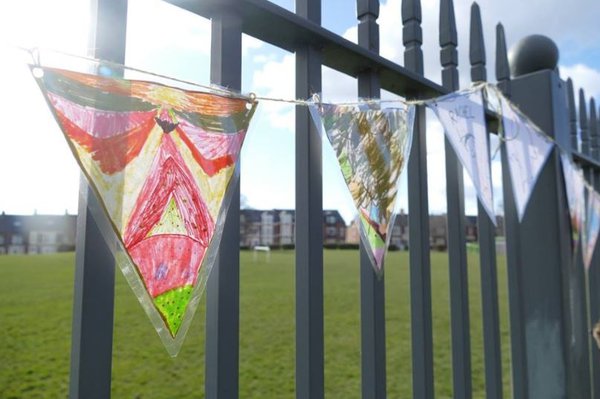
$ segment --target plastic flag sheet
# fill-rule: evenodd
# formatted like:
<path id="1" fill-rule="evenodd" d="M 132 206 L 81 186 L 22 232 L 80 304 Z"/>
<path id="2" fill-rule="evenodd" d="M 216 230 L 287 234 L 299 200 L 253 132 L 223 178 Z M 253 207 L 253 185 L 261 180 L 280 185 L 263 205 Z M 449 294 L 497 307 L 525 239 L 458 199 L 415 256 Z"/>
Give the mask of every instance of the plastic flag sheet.
<path id="1" fill-rule="evenodd" d="M 410 149 L 414 116 L 414 106 L 404 106 L 400 108 L 370 109 L 366 105 L 350 106 L 316 103 L 311 108 L 311 114 L 317 126 L 323 129 L 337 157 L 341 171 L 357 209 L 360 221 L 361 237 L 376 273 L 382 274 L 384 255 L 389 242 L 394 222 L 396 200 L 400 175 L 406 164 Z"/>
<path id="2" fill-rule="evenodd" d="M 582 253 L 583 257 L 583 262 L 586 269 L 589 269 L 596 246 L 598 235 L 600 231 L 600 194 L 588 188 L 588 199 L 587 222 L 585 230 L 585 234 L 582 234 L 583 249 Z"/>
<path id="3" fill-rule="evenodd" d="M 473 183 L 480 201 L 494 224 L 496 224 L 496 219 L 494 211 L 493 192 L 491 176 L 489 148 L 484 113 L 481 88 L 464 92 L 453 93 L 436 99 L 427 104 L 433 110 L 444 128 L 446 136 L 451 144 L 461 163 L 465 168 Z"/>
<path id="4" fill-rule="evenodd" d="M 553 142 L 515 106 L 502 96 L 498 91 L 494 90 L 500 99 L 502 118 L 502 138 L 506 144 L 506 150 L 519 221 L 522 221 L 527 205 L 540 173 L 554 146 Z"/>
<path id="5" fill-rule="evenodd" d="M 178 353 L 203 291 L 214 260 L 231 194 L 230 190 L 239 173 L 236 165 L 244 138 L 256 104 L 248 99 L 207 92 L 185 90 L 152 82 L 86 74 L 77 72 L 34 66 L 32 71 L 77 161 L 105 211 L 113 227 L 112 231 L 103 232 L 108 243 L 118 237 L 117 249 L 113 251 L 117 262 L 147 313 L 171 356 Z"/>
<path id="6" fill-rule="evenodd" d="M 586 213 L 585 200 L 585 181 L 582 170 L 574 164 L 567 154 L 561 153 L 561 160 L 569 209 L 571 223 L 572 243 L 573 251 L 575 255 L 575 250 L 578 246 L 583 227 L 585 224 Z"/>

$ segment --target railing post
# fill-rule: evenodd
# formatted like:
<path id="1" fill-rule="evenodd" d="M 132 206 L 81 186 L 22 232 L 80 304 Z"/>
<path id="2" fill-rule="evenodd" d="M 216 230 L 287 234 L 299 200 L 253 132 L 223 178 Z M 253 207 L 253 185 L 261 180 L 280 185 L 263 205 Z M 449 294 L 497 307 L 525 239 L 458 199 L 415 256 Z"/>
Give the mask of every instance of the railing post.
<path id="1" fill-rule="evenodd" d="M 510 316 L 511 354 L 513 399 L 526 399 L 528 387 L 527 371 L 527 357 L 525 351 L 525 330 L 523 308 L 522 265 L 519 253 L 520 249 L 520 230 L 506 150 L 506 144 L 502 142 L 501 150 L 502 178 L 505 225 L 506 253 Z M 496 77 L 499 87 L 505 95 L 510 96 L 511 88 L 510 74 L 504 29 L 502 25 L 498 23 L 496 31 Z"/>
<path id="2" fill-rule="evenodd" d="M 586 288 L 586 279 L 581 250 L 581 242 L 576 242 L 575 248 L 571 248 L 569 267 L 564 269 L 566 282 L 564 286 L 568 289 L 569 299 L 567 331 L 569 338 L 569 350 L 567 359 L 568 363 L 569 397 L 580 398 L 591 398 L 593 389 L 591 379 L 592 367 L 597 368 L 589 361 L 595 356 L 590 350 L 590 341 L 588 311 Z M 566 85 L 567 95 L 567 108 L 569 123 L 569 129 L 568 140 L 565 140 L 563 149 L 573 152 L 577 152 L 577 112 L 575 108 L 575 99 L 572 82 L 569 78 Z"/>
<path id="3" fill-rule="evenodd" d="M 478 200 L 478 230 L 482 310 L 484 341 L 485 378 L 486 399 L 499 399 L 503 398 L 502 373 L 502 361 L 498 298 L 497 262 L 496 258 L 495 227 L 480 200 Z M 471 8 L 470 43 L 471 81 L 476 82 L 487 81 L 485 49 L 480 9 L 478 4 L 474 2 Z M 487 144 L 489 149 L 489 132 L 488 130 Z"/>
<path id="4" fill-rule="evenodd" d="M 445 150 L 445 155 L 447 211 L 447 237 L 449 265 L 450 299 L 452 342 L 453 393 L 455 397 L 469 399 L 472 395 L 469 306 L 468 289 L 468 276 L 465 231 L 463 167 L 458 158 L 448 138 L 444 136 Z M 453 92 L 459 89 L 458 62 L 458 54 L 457 50 L 458 42 L 453 0 L 441 0 L 440 5 L 439 38 L 441 63 L 443 67 L 442 72 L 442 85 Z"/>
<path id="5" fill-rule="evenodd" d="M 384 276 L 378 279 L 362 241 L 360 247 L 360 275 L 361 309 L 361 376 L 362 398 L 367 399 L 382 399 L 386 397 L 386 359 L 385 324 L 385 307 Z M 379 0 L 357 0 L 358 34 L 358 44 L 375 53 L 379 53 L 379 27 L 376 21 L 379 15 Z M 360 98 L 380 98 L 380 86 L 378 74 L 374 71 L 367 70 L 360 73 L 358 77 L 358 94 Z"/>
<path id="6" fill-rule="evenodd" d="M 573 249 L 572 260 L 570 267 L 571 273 L 575 276 L 571 280 L 571 296 L 579 302 L 575 308 L 581 310 L 581 312 L 571 314 L 572 328 L 572 353 L 578 357 L 577 362 L 582 365 L 577 368 L 578 378 L 588 378 L 584 382 L 587 386 L 587 394 L 591 399 L 594 386 L 592 382 L 594 374 L 599 373 L 600 369 L 593 361 L 598 361 L 597 351 L 592 347 L 589 353 L 590 347 L 591 334 L 589 334 L 589 316 L 594 310 L 598 309 L 598 305 L 593 302 L 589 304 L 589 314 L 587 303 L 589 294 L 587 290 L 585 270 L 583 264 L 582 247 L 584 244 L 579 240 Z M 570 146 L 565 148 L 573 154 L 578 152 L 578 143 L 577 110 L 575 104 L 575 97 L 572 79 L 568 79 L 566 83 L 569 120 Z M 592 274 L 588 278 L 593 279 Z"/>
<path id="7" fill-rule="evenodd" d="M 105 229 L 112 229 L 94 192 L 88 185 L 86 180 L 82 175 L 77 226 L 76 259 L 70 377 L 69 397 L 73 399 L 80 398 L 109 398 L 111 391 L 111 375 L 114 302 L 114 289 L 115 267 L 112 253 L 101 232 Z M 91 5 L 93 30 L 90 42 L 94 57 L 118 63 L 125 63 L 126 24 L 127 20 L 127 0 L 93 0 Z"/>
<path id="8" fill-rule="evenodd" d="M 413 399 L 430 399 L 434 397 L 433 345 L 432 328 L 431 281 L 427 172 L 426 125 L 425 107 L 419 106 L 416 111 L 412 145 L 407 169 L 408 181 L 410 268 L 411 314 L 413 381 Z M 422 75 L 424 71 L 423 66 L 421 15 L 420 0 L 402 0 L 402 10 L 404 55 L 405 67 L 412 71 Z"/>
<path id="9" fill-rule="evenodd" d="M 323 288 L 323 228 L 322 193 L 322 145 L 321 140 L 305 106 L 296 106 L 296 274 L 296 398 L 301 399 L 324 398 L 324 351 Z M 309 46 L 304 46 L 296 51 L 296 98 L 310 98 L 312 94 L 321 92 L 321 55 L 319 49 Z M 296 13 L 317 24 L 321 24 L 321 0 L 296 0 Z"/>
<path id="10" fill-rule="evenodd" d="M 518 244 L 523 301 L 522 305 L 524 326 L 525 354 L 527 361 L 528 398 L 584 398 L 577 392 L 584 387 L 578 386 L 573 369 L 577 367 L 570 359 L 569 321 L 570 307 L 569 283 L 570 243 L 568 207 L 560 172 L 560 159 L 558 150 L 554 149 L 542 169 L 531 195 L 527 209 L 519 226 Z M 516 76 L 511 82 L 511 100 L 545 132 L 554 138 L 562 148 L 568 148 L 570 141 L 565 86 L 555 70 L 556 61 L 553 57 L 554 44 L 547 39 L 533 36 L 525 39 L 521 43 L 538 46 L 545 56 L 543 62 L 546 69 L 541 70 L 532 68 L 528 53 L 517 48 L 513 55 L 511 68 Z"/>
<path id="11" fill-rule="evenodd" d="M 598 162 L 598 126 L 596 123 L 596 118 L 595 101 L 590 101 L 589 120 L 587 117 L 585 94 L 581 89 L 579 106 L 582 143 L 582 150 L 584 154 Z M 588 273 L 589 316 L 589 324 L 590 330 L 600 319 L 600 295 L 598 292 L 598 287 L 600 283 L 600 253 L 597 249 L 599 245 L 597 242 L 587 275 Z M 600 398 L 600 354 L 595 342 L 590 340 L 588 335 L 588 341 L 591 351 L 591 371 L 593 398 Z M 594 189 L 600 193 L 600 172 L 592 166 L 583 169 L 589 183 L 593 185 Z"/>
<path id="12" fill-rule="evenodd" d="M 239 259 L 240 184 L 238 180 L 233 188 L 229 211 L 224 224 L 222 235 L 227 238 L 221 241 L 219 251 L 207 283 L 206 313 L 205 370 L 205 397 L 209 399 L 238 399 L 239 391 Z M 236 90 L 241 89 L 241 21 L 235 10 L 236 0 L 223 1 L 221 13 L 211 20 L 211 82 Z"/>
<path id="13" fill-rule="evenodd" d="M 579 102 L 578 115 L 575 105 L 575 97 L 571 83 L 568 87 L 569 91 L 570 123 L 571 129 L 575 129 L 575 133 L 571 132 L 572 142 L 576 142 L 577 138 L 577 116 L 579 116 L 579 137 L 581 141 L 580 150 L 580 154 L 590 158 L 590 137 L 588 129 L 587 106 L 583 89 L 580 89 L 578 98 Z M 589 305 L 589 327 L 593 326 L 600 314 L 600 306 L 597 301 L 600 297 L 596 294 L 599 281 L 598 269 L 590 267 L 587 278 L 587 286 Z M 591 391 L 594 398 L 598 398 L 600 394 L 600 368 L 596 362 L 600 359 L 594 344 L 591 342 L 591 335 L 589 335 L 586 340 L 591 346 L 591 362 L 590 366 L 591 386 Z M 598 183 L 597 174 L 593 167 L 584 164 L 582 167 L 586 181 L 598 191 Z M 592 259 L 592 264 L 599 261 L 596 254 Z M 580 254 L 577 261 L 582 263 Z M 581 243 L 582 247 L 586 243 Z M 589 201 L 589 197 L 585 198 Z"/>

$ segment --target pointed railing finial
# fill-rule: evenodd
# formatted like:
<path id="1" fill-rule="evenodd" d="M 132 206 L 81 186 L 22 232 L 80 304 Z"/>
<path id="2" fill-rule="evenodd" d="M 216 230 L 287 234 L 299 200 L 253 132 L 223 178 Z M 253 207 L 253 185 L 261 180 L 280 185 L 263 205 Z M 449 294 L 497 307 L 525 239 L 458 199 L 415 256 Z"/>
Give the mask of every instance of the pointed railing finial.
<path id="1" fill-rule="evenodd" d="M 439 43 L 441 47 L 443 47 L 452 44 L 456 47 L 458 44 L 456 22 L 454 10 L 453 1 L 451 0 L 440 0 L 440 14 L 439 27 L 440 31 L 439 36 Z"/>
<path id="2" fill-rule="evenodd" d="M 496 27 L 496 67 L 495 69 L 498 85 L 503 92 L 508 95 L 510 94 L 510 88 L 509 84 L 510 80 L 510 69 L 508 59 L 506 41 L 504 29 L 502 24 L 498 23 Z"/>
<path id="3" fill-rule="evenodd" d="M 379 0 L 357 0 L 357 19 L 359 20 L 358 29 L 358 37 L 359 45 L 377 53 L 379 52 L 380 41 L 379 34 L 379 28 L 377 23 L 377 19 L 379 15 Z"/>
<path id="4" fill-rule="evenodd" d="M 589 119 L 589 124 L 590 148 L 590 155 L 595 159 L 599 159 L 600 155 L 600 150 L 599 135 L 597 123 L 597 119 L 595 99 L 592 97 L 589 103 L 590 110 L 589 111 L 590 114 Z"/>
<path id="5" fill-rule="evenodd" d="M 585 95 L 584 90 L 580 88 L 579 93 L 579 121 L 581 144 L 581 149 L 582 153 L 586 155 L 590 155 L 590 139 L 588 129 L 588 122 Z"/>
<path id="6" fill-rule="evenodd" d="M 577 123 L 577 115 L 573 83 L 571 78 L 568 78 L 567 81 L 568 106 L 569 112 L 569 122 L 571 141 L 571 152 L 578 152 L 579 150 L 578 136 Z"/>
<path id="7" fill-rule="evenodd" d="M 453 91 L 458 90 L 459 86 L 458 69 L 457 71 L 458 59 L 458 53 L 456 48 L 458 44 L 456 24 L 453 2 L 452 0 L 440 0 L 439 43 L 441 48 L 440 53 L 440 60 L 443 67 L 442 72 L 442 85 L 448 89 Z"/>
<path id="8" fill-rule="evenodd" d="M 408 69 L 419 74 L 423 74 L 424 70 L 423 63 L 423 55 L 421 47 L 422 43 L 422 31 L 421 22 L 422 20 L 420 0 L 402 0 L 403 41 L 405 47 L 404 56 L 404 66 Z"/>
<path id="9" fill-rule="evenodd" d="M 473 2 L 471 8 L 470 33 L 470 38 L 469 55 L 471 67 L 471 80 L 474 82 L 486 81 L 487 80 L 485 47 L 480 9 L 479 5 L 475 2 Z"/>

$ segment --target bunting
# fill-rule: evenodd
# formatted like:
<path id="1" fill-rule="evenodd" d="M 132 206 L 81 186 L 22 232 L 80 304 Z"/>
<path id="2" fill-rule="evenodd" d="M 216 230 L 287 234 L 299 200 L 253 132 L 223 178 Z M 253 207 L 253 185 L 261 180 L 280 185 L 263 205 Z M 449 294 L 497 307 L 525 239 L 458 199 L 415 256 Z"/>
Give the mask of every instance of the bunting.
<path id="1" fill-rule="evenodd" d="M 187 90 L 150 82 L 87 74 L 53 68 L 34 66 L 32 71 L 76 159 L 103 207 L 125 257 L 118 257 L 121 268 L 170 353 L 177 355 L 213 264 L 231 194 L 230 186 L 238 177 L 237 162 L 257 102 L 241 96 Z M 412 138 L 415 104 L 425 104 L 433 110 L 443 127 L 447 138 L 475 186 L 478 198 L 492 221 L 496 224 L 483 93 L 488 93 L 488 105 L 501 115 L 500 139 L 505 142 L 509 170 L 519 219 L 523 219 L 532 191 L 555 143 L 494 87 L 484 91 L 478 87 L 467 91 L 454 93 L 436 99 L 414 101 L 395 108 L 378 109 L 382 101 L 371 101 L 355 105 L 338 105 L 296 100 L 291 102 L 309 106 L 314 121 L 331 145 L 359 216 L 362 241 L 376 273 L 381 276 L 394 222 L 399 178 L 407 162 Z M 567 155 L 561 154 L 572 229 L 572 244 L 575 249 L 581 240 L 585 267 L 589 267 L 600 229 L 600 195 L 589 188 L 589 203 L 585 208 L 585 178 Z"/>
<path id="2" fill-rule="evenodd" d="M 465 92 L 455 93 L 440 97 L 427 104 L 435 113 L 443 127 L 446 135 L 460 161 L 470 177 L 473 183 L 480 201 L 492 221 L 496 225 L 496 219 L 494 211 L 493 192 L 491 176 L 489 148 L 481 90 L 470 90 Z"/>
<path id="3" fill-rule="evenodd" d="M 337 157 L 341 171 L 359 215 L 361 237 L 376 273 L 381 274 L 385 252 L 388 246 L 394 221 L 394 211 L 396 203 L 399 178 L 406 164 L 410 148 L 415 107 L 391 108 L 381 110 L 362 107 L 325 104 L 315 104 L 310 107 L 315 124 L 323 129 Z"/>
<path id="4" fill-rule="evenodd" d="M 155 83 L 86 74 L 37 66 L 31 69 L 75 157 L 102 204 L 127 257 L 118 263 L 172 356 L 177 354 L 214 262 L 206 254 L 218 246 L 233 179 L 237 178 L 236 164 L 247 129 L 256 105 L 244 99 L 221 96 L 212 93 L 188 91 Z"/>
<path id="5" fill-rule="evenodd" d="M 598 235 L 600 231 L 600 194 L 590 189 L 588 193 L 587 226 L 586 224 L 585 234 L 583 238 L 583 262 L 586 269 L 589 269 L 596 246 Z"/>
<path id="6" fill-rule="evenodd" d="M 502 137 L 505 142 L 508 162 L 519 221 L 522 221 L 529 200 L 540 173 L 553 147 L 553 142 L 519 110 L 502 97 L 500 99 L 503 123 L 503 130 Z"/>
<path id="7" fill-rule="evenodd" d="M 561 160 L 569 209 L 571 223 L 572 243 L 572 247 L 574 252 L 579 242 L 582 229 L 584 229 L 586 212 L 585 203 L 585 182 L 582 171 L 572 161 L 569 156 L 563 153 L 561 156 Z"/>

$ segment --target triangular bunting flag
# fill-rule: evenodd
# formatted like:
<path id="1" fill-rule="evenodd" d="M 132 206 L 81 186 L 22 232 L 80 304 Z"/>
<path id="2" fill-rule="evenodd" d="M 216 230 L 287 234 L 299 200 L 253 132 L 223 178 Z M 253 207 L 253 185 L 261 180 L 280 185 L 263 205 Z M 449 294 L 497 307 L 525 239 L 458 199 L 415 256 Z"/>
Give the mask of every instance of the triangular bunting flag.
<path id="1" fill-rule="evenodd" d="M 507 100 L 501 96 L 501 107 L 503 123 L 503 134 L 502 139 L 505 141 L 512 184 L 519 220 L 522 220 L 530 197 L 539 175 L 553 147 L 552 141 L 536 126 Z"/>
<path id="2" fill-rule="evenodd" d="M 127 257 L 117 257 L 119 264 L 171 355 L 177 355 L 215 259 L 206 255 L 218 246 L 233 180 L 237 178 L 236 164 L 247 129 L 256 105 L 245 100 L 203 92 L 188 91 L 150 82 L 99 76 L 35 66 L 33 72 L 83 172 L 99 198 Z"/>
<path id="3" fill-rule="evenodd" d="M 585 232 L 583 239 L 583 261 L 586 269 L 590 267 L 600 229 L 600 195 L 593 190 L 588 189 L 588 199 L 587 222 Z"/>
<path id="4" fill-rule="evenodd" d="M 479 199 L 492 221 L 496 223 L 494 209 L 489 150 L 481 90 L 479 89 L 465 92 L 453 93 L 439 98 L 427 104 L 435 113 L 443 127 L 447 137 L 462 164 L 469 175 L 474 185 Z"/>
<path id="5" fill-rule="evenodd" d="M 567 154 L 561 153 L 561 160 L 569 209 L 570 214 L 572 238 L 572 247 L 574 251 L 577 248 L 582 230 L 585 224 L 586 209 L 585 208 L 585 182 L 582 171 L 573 163 Z"/>
<path id="6" fill-rule="evenodd" d="M 399 178 L 406 164 L 410 148 L 414 115 L 414 107 L 394 108 L 379 110 L 367 109 L 351 106 L 338 106 L 330 104 L 311 104 L 311 113 L 317 126 L 322 127 L 336 154 L 344 178 L 349 189 L 361 221 L 361 236 L 375 271 L 382 274 L 383 260 L 390 238 L 393 225 Z"/>

